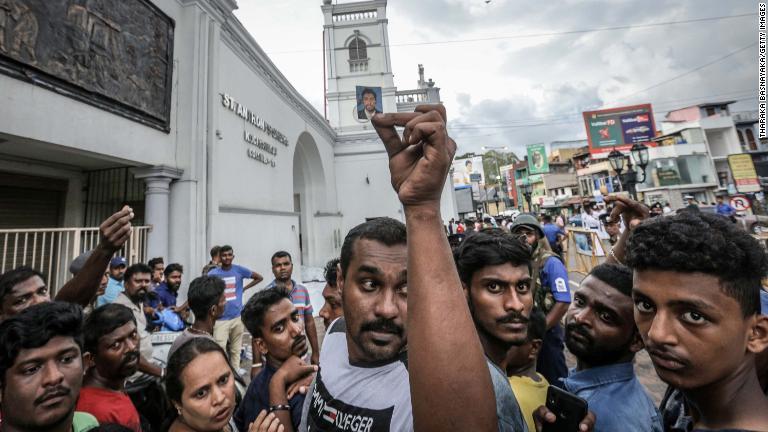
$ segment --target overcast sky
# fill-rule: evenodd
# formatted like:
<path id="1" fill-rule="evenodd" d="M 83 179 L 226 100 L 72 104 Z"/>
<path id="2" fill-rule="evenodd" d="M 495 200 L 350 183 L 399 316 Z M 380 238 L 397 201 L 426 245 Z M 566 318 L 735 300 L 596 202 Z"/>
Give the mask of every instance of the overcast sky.
<path id="1" fill-rule="evenodd" d="M 757 3 L 750 0 L 649 0 L 645 1 L 565 0 L 561 1 L 485 0 L 388 0 L 389 35 L 395 84 L 401 90 L 416 88 L 418 63 L 425 65 L 426 75 L 437 83 L 448 112 L 450 129 L 459 146 L 458 154 L 469 151 L 482 152 L 481 146 L 507 146 L 522 157 L 526 144 L 585 138 L 581 111 L 641 103 L 652 103 L 658 120 L 669 110 L 707 101 L 738 100 L 732 111 L 756 110 L 757 68 Z M 237 16 L 296 89 L 322 113 L 323 109 L 322 0 L 239 0 Z M 617 30 L 576 32 L 620 26 Z M 700 21 L 674 24 L 651 25 L 693 20 Z"/>

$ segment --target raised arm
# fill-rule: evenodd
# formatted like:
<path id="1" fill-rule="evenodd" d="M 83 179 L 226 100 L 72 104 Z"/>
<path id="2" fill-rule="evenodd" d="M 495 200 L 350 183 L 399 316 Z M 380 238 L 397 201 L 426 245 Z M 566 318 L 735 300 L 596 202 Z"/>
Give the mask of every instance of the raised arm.
<path id="1" fill-rule="evenodd" d="M 455 142 L 447 136 L 445 110 L 442 105 L 418 106 L 415 113 L 379 114 L 373 117 L 372 122 L 388 151 L 392 184 L 405 211 L 408 240 L 408 355 L 414 429 L 420 431 L 498 431 L 494 392 L 484 354 L 464 296 L 440 216 L 440 197 L 456 147 Z M 406 127 L 401 140 L 395 126 Z"/>
<path id="2" fill-rule="evenodd" d="M 256 272 L 251 272 L 250 278 L 253 280 L 245 286 L 244 287 L 244 291 L 256 285 L 262 281 L 263 281 L 263 276 Z"/>
<path id="3" fill-rule="evenodd" d="M 106 219 L 100 226 L 100 241 L 76 276 L 61 287 L 55 298 L 58 301 L 64 301 L 86 306 L 91 302 L 96 295 L 102 278 L 107 268 L 112 255 L 122 247 L 131 235 L 131 221 L 134 216 L 133 210 L 125 205 L 121 210 Z"/>

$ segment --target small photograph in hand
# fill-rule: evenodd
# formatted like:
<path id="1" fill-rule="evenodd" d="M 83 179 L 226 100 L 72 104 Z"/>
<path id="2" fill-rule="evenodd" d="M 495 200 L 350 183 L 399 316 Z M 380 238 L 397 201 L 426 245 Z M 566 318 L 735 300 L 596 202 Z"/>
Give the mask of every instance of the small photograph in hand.
<path id="1" fill-rule="evenodd" d="M 588 405 L 585 400 L 575 395 L 554 386 L 549 386 L 547 393 L 546 404 L 547 408 L 557 417 L 555 423 L 545 423 L 541 432 L 575 432 L 579 431 L 579 425 L 582 419 L 587 415 Z"/>

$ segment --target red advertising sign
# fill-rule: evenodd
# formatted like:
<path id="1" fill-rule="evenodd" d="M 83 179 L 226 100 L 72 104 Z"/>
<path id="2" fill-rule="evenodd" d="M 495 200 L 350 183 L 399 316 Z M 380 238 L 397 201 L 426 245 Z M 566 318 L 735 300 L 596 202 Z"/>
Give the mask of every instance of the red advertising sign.
<path id="1" fill-rule="evenodd" d="M 505 172 L 506 178 L 507 193 L 509 198 L 512 199 L 514 207 L 518 205 L 518 197 L 516 185 L 514 165 L 508 165 L 500 168 Z"/>
<path id="2" fill-rule="evenodd" d="M 638 105 L 602 110 L 583 112 L 583 116 L 588 140 L 590 153 L 606 153 L 615 148 L 620 151 L 629 151 L 634 143 L 644 143 L 649 146 L 656 146 L 651 140 L 656 134 L 655 124 L 651 104 Z"/>

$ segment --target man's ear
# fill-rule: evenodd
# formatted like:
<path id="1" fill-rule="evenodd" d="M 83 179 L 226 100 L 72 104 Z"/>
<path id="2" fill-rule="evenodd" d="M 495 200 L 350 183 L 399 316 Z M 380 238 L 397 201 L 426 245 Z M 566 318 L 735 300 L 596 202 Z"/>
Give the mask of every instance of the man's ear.
<path id="1" fill-rule="evenodd" d="M 752 318 L 753 322 L 749 330 L 749 333 L 747 341 L 747 349 L 753 353 L 759 353 L 768 348 L 768 316 L 762 315 L 759 314 Z"/>
<path id="2" fill-rule="evenodd" d="M 531 349 L 528 357 L 529 361 L 532 361 L 538 358 L 538 355 L 541 350 L 543 344 L 543 340 L 541 339 L 535 339 L 530 342 L 531 344 Z"/>
<path id="3" fill-rule="evenodd" d="M 95 367 L 95 359 L 93 355 L 89 352 L 85 352 L 82 356 L 83 364 L 84 368 L 84 372 L 93 367 Z"/>
<path id="4" fill-rule="evenodd" d="M 636 353 L 644 349 L 644 343 L 636 326 L 633 331 L 631 343 L 629 348 L 632 353 Z"/>
<path id="5" fill-rule="evenodd" d="M 253 340 L 255 344 L 261 355 L 265 355 L 268 353 L 268 349 L 265 342 L 263 338 L 259 337 L 255 337 Z"/>
<path id="6" fill-rule="evenodd" d="M 337 264 L 337 265 L 336 286 L 339 291 L 340 294 L 343 294 L 344 280 L 344 278 L 341 269 L 340 264 Z"/>

